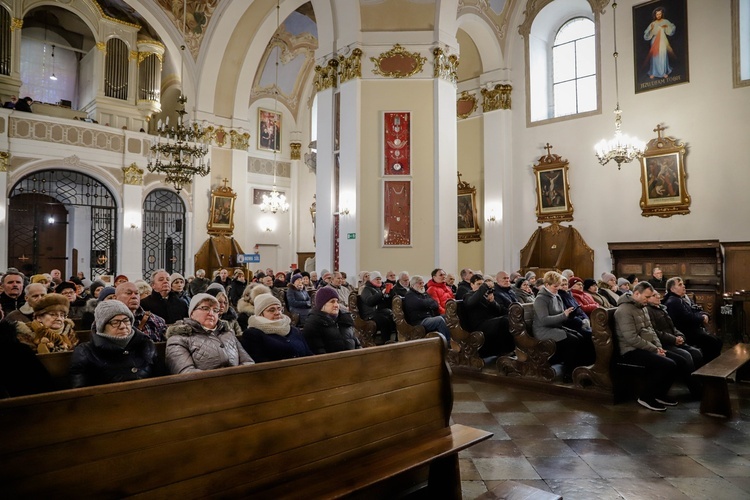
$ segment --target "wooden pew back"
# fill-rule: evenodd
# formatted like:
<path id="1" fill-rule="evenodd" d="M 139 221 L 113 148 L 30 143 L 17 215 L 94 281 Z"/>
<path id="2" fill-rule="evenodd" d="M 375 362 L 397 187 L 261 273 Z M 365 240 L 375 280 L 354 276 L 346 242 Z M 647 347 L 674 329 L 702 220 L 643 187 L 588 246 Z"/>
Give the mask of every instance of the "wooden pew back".
<path id="1" fill-rule="evenodd" d="M 66 496 L 116 498 L 138 494 L 166 498 L 195 498 L 231 492 L 231 496 L 252 497 L 280 483 L 334 466 L 345 467 L 363 455 L 447 428 L 453 401 L 449 370 L 444 361 L 445 345 L 443 339 L 429 338 L 375 348 L 94 387 L 9 399 L 0 401 L 0 495 L 5 498 Z"/>
<path id="2" fill-rule="evenodd" d="M 500 373 L 509 376 L 517 376 L 551 382 L 556 378 L 556 372 L 549 361 L 556 351 L 556 343 L 550 339 L 539 340 L 533 337 L 533 323 L 534 311 L 532 303 L 514 303 L 509 306 L 508 317 L 510 331 L 513 336 L 516 347 L 515 352 L 515 357 L 509 356 L 501 356 L 497 361 L 497 367 Z"/>
<path id="3" fill-rule="evenodd" d="M 484 345 L 484 333 L 480 331 L 469 332 L 461 327 L 458 310 L 459 302 L 452 299 L 446 302 L 446 311 L 445 316 L 446 322 L 451 334 L 451 339 L 457 343 L 460 349 L 448 352 L 449 363 L 454 366 L 470 368 L 474 370 L 481 370 L 485 365 L 484 361 L 477 351 Z"/>
<path id="4" fill-rule="evenodd" d="M 392 309 L 398 334 L 398 341 L 405 341 L 417 339 L 425 337 L 427 333 L 424 326 L 418 325 L 413 326 L 408 323 L 405 318 L 405 313 L 403 305 L 403 300 L 399 295 L 394 295 L 392 302 Z"/>
<path id="5" fill-rule="evenodd" d="M 371 347 L 375 346 L 375 336 L 377 333 L 377 325 L 375 321 L 362 319 L 359 310 L 359 297 L 358 292 L 356 289 L 350 293 L 348 300 L 348 305 L 349 311 L 353 318 L 355 330 L 359 338 L 362 347 Z"/>

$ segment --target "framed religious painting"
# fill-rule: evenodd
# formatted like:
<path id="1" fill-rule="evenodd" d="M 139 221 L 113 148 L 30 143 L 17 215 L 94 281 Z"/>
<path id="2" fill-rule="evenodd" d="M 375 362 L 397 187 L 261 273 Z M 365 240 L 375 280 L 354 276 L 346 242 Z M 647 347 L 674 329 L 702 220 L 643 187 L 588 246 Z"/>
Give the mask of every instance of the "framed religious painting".
<path id="1" fill-rule="evenodd" d="M 234 217 L 235 201 L 237 196 L 232 189 L 226 186 L 226 179 L 223 186 L 220 186 L 211 191 L 211 198 L 209 218 L 207 229 L 208 234 L 214 236 L 228 236 L 232 235 L 234 228 Z"/>
<path id="2" fill-rule="evenodd" d="M 557 222 L 573 220 L 573 207 L 570 201 L 568 175 L 568 161 L 550 152 L 551 146 L 546 144 L 547 155 L 540 157 L 533 169 L 536 180 L 537 222 Z"/>
<path id="3" fill-rule="evenodd" d="M 383 175 L 411 175 L 411 139 L 410 112 L 383 112 L 384 137 L 383 156 L 384 160 L 383 169 Z"/>
<path id="4" fill-rule="evenodd" d="M 476 195 L 476 188 L 467 182 L 461 181 L 461 174 L 458 172 L 457 197 L 457 223 L 458 241 L 465 243 L 481 240 L 481 229 L 479 223 Z"/>
<path id="5" fill-rule="evenodd" d="M 282 114 L 279 112 L 259 108 L 258 113 L 258 150 L 281 152 L 281 148 Z"/>
<path id="6" fill-rule="evenodd" d="M 657 216 L 665 218 L 674 215 L 682 215 L 690 213 L 691 199 L 687 191 L 686 173 L 684 163 L 685 145 L 670 137 L 662 137 L 663 128 L 660 124 L 656 129 L 658 137 L 649 141 L 641 161 L 641 173 L 642 195 L 640 203 L 642 211 L 642 216 Z"/>
<path id="7" fill-rule="evenodd" d="M 388 247 L 411 246 L 411 180 L 383 180 L 383 246 Z"/>
<path id="8" fill-rule="evenodd" d="M 635 91 L 637 93 L 689 82 L 688 31 L 687 0 L 654 0 L 633 6 L 633 23 Z"/>

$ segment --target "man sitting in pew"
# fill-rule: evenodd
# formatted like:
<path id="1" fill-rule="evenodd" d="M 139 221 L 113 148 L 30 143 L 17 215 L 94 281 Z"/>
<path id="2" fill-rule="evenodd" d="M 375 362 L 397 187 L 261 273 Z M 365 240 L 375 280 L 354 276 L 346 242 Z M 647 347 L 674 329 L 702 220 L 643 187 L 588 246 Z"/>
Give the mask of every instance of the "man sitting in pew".
<path id="1" fill-rule="evenodd" d="M 495 297 L 495 301 L 507 309 L 513 303 L 519 302 L 512 288 L 509 274 L 505 271 L 501 271 L 496 274 L 496 281 L 493 292 Z"/>
<path id="2" fill-rule="evenodd" d="M 9 313 L 6 318 L 9 321 L 19 321 L 27 324 L 33 320 L 33 306 L 47 294 L 47 287 L 40 283 L 31 283 L 25 287 L 25 303 L 17 309 Z"/>
<path id="3" fill-rule="evenodd" d="M 678 374 L 689 389 L 693 397 L 700 398 L 701 394 L 700 384 L 691 374 L 703 365 L 703 356 L 700 349 L 689 345 L 686 341 L 683 333 L 676 329 L 665 307 L 661 302 L 661 296 L 657 290 L 648 300 L 647 312 L 656 333 L 668 358 L 672 359 L 677 365 Z"/>
<path id="4" fill-rule="evenodd" d="M 424 326 L 427 333 L 436 331 L 442 334 L 446 339 L 450 346 L 450 331 L 444 317 L 439 314 L 437 301 L 426 293 L 424 277 L 417 275 L 410 278 L 410 287 L 403 299 L 403 308 L 406 321 L 411 325 L 420 325 Z"/>
<path id="5" fill-rule="evenodd" d="M 97 304 L 94 314 L 95 332 L 89 341 L 76 346 L 71 362 L 70 372 L 71 384 L 73 388 L 121 382 L 149 378 L 157 374 L 158 360 L 156 347 L 148 337 L 133 327 L 134 318 L 127 306 L 118 300 L 106 300 Z"/>
<path id="6" fill-rule="evenodd" d="M 674 277 L 667 280 L 667 292 L 662 300 L 676 328 L 684 334 L 688 343 L 701 349 L 706 364 L 720 355 L 723 343 L 719 338 L 709 333 L 705 328 L 709 321 L 709 315 L 691 302 L 686 293 L 686 285 L 680 277 Z"/>
<path id="7" fill-rule="evenodd" d="M 654 291 L 653 287 L 647 282 L 640 282 L 633 288 L 633 293 L 620 296 L 615 314 L 616 333 L 621 359 L 627 363 L 644 367 L 646 371 L 646 382 L 637 400 L 639 404 L 653 411 L 665 411 L 667 406 L 673 406 L 678 403 L 670 398 L 667 394 L 675 378 L 677 369 L 675 362 L 668 358 L 651 323 L 649 316 L 645 308 Z"/>
<path id="8" fill-rule="evenodd" d="M 485 341 L 483 345 L 479 350 L 479 355 L 484 358 L 512 352 L 515 348 L 515 343 L 510 333 L 507 312 L 495 301 L 494 292 L 494 284 L 491 279 L 485 280 L 483 276 L 477 273 L 472 275 L 470 279 L 472 290 L 465 295 L 460 310 L 461 323 L 466 331 L 480 331 L 484 333 Z"/>
<path id="9" fill-rule="evenodd" d="M 157 342 L 166 340 L 166 333 L 167 327 L 164 319 L 152 312 L 144 310 L 140 305 L 140 295 L 136 286 L 134 283 L 126 282 L 117 286 L 115 290 L 115 299 L 126 305 L 134 317 L 134 324 L 138 330 L 150 338 L 152 341 Z"/>

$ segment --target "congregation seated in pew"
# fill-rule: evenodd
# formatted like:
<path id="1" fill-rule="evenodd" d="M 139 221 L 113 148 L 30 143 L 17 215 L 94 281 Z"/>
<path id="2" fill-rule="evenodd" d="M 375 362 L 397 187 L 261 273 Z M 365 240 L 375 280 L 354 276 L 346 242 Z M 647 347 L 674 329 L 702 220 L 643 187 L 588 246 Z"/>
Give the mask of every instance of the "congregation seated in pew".
<path id="1" fill-rule="evenodd" d="M 291 319 L 283 313 L 283 308 L 281 302 L 269 292 L 258 295 L 254 298 L 255 314 L 248 319 L 248 327 L 241 336 L 240 342 L 252 359 L 257 363 L 308 356 L 313 354 L 300 330 L 291 324 Z"/>
<path id="2" fill-rule="evenodd" d="M 495 301 L 494 292 L 494 284 L 491 279 L 485 279 L 482 275 L 477 273 L 472 276 L 470 280 L 472 290 L 465 294 L 459 313 L 462 321 L 462 326 L 468 331 L 480 331 L 484 333 L 484 344 L 479 350 L 479 354 L 484 358 L 514 351 L 515 345 L 508 326 L 507 311 Z"/>
<path id="3" fill-rule="evenodd" d="M 416 275 L 410 278 L 409 288 L 403 299 L 403 308 L 406 321 L 411 325 L 420 325 L 424 327 L 426 332 L 431 332 L 436 331 L 442 334 L 449 343 L 451 339 L 450 331 L 444 317 L 439 314 L 439 307 L 437 301 L 426 292 L 425 283 L 423 276 Z"/>
<path id="4" fill-rule="evenodd" d="M 338 292 L 332 286 L 326 286 L 317 290 L 315 297 L 315 308 L 308 317 L 304 326 L 303 333 L 309 347 L 314 354 L 322 354 L 363 348 L 355 333 L 354 320 L 351 313 L 340 309 Z"/>

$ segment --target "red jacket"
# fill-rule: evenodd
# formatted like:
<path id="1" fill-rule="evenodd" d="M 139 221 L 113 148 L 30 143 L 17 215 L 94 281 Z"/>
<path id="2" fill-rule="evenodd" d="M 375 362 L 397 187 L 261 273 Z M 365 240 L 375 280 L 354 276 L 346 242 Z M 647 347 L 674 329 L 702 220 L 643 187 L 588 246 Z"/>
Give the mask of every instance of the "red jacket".
<path id="1" fill-rule="evenodd" d="M 590 316 L 590 313 L 600 305 L 591 297 L 591 295 L 581 290 L 572 289 L 571 291 L 574 297 L 578 302 L 581 306 L 583 310 L 586 314 Z"/>
<path id="2" fill-rule="evenodd" d="M 446 301 L 454 298 L 453 292 L 447 285 L 445 282 L 437 284 L 434 280 L 430 279 L 426 285 L 427 292 L 438 304 L 439 311 L 440 315 L 444 315 L 446 311 L 445 308 Z"/>

